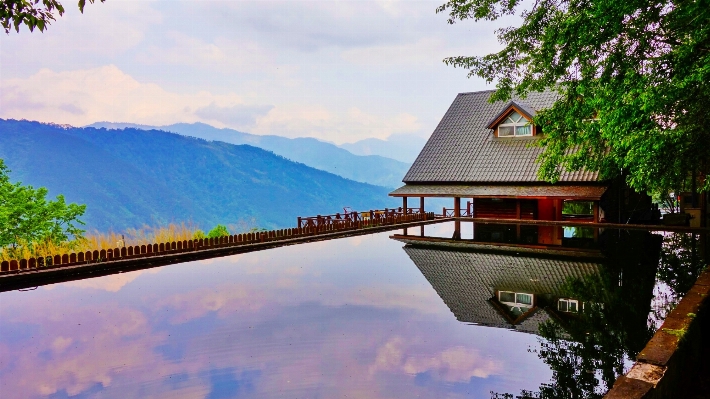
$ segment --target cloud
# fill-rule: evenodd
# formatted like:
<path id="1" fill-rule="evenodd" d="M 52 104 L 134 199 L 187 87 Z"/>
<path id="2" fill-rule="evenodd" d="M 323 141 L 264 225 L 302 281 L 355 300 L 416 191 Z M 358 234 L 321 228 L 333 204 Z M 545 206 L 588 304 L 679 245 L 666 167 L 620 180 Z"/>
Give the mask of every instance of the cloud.
<path id="1" fill-rule="evenodd" d="M 164 33 L 160 41 L 144 47 L 138 52 L 137 59 L 146 64 L 153 65 L 176 65 L 197 67 L 229 74 L 260 71 L 264 73 L 264 65 L 274 64 L 276 62 L 274 52 L 260 42 L 238 36 L 234 37 L 219 36 L 205 39 L 188 35 L 177 31 L 172 30 Z"/>
<path id="2" fill-rule="evenodd" d="M 197 109 L 194 113 L 198 117 L 223 123 L 230 126 L 251 126 L 255 125 L 257 119 L 265 115 L 275 107 L 272 105 L 237 105 L 225 107 L 220 107 L 213 102 L 209 106 Z"/>
<path id="3" fill-rule="evenodd" d="M 468 383 L 472 377 L 485 378 L 502 373 L 503 369 L 502 362 L 482 357 L 478 350 L 460 346 L 453 347 L 428 355 L 412 350 L 412 344 L 408 344 L 402 337 L 396 336 L 391 338 L 378 348 L 375 360 L 369 369 L 371 375 L 381 371 L 392 372 L 404 372 L 410 375 L 415 375 L 423 373 L 429 373 L 439 381 Z"/>
<path id="4" fill-rule="evenodd" d="M 351 1 L 327 1 L 309 2 L 297 1 L 241 2 L 214 2 L 207 10 L 202 3 L 192 3 L 185 6 L 193 14 L 210 18 L 216 24 L 224 27 L 228 32 L 250 37 L 258 37 L 272 46 L 291 49 L 304 52 L 314 52 L 329 48 L 351 48 L 404 40 L 415 32 L 407 25 L 399 23 L 404 15 L 414 21 L 419 21 L 423 15 L 431 15 L 438 4 L 433 2 Z M 398 24 L 398 29 L 391 29 Z"/>
<path id="5" fill-rule="evenodd" d="M 103 120 L 110 121 L 122 121 L 146 124 L 162 124 L 203 121 L 221 124 L 218 120 L 198 116 L 190 110 L 220 107 L 227 109 L 238 106 L 246 106 L 240 96 L 233 94 L 216 95 L 204 91 L 186 94 L 170 92 L 153 83 L 141 83 L 115 66 L 110 65 L 97 68 L 59 72 L 43 69 L 25 79 L 11 79 L 0 82 L 0 116 L 7 118 L 21 118 L 46 122 L 66 123 L 74 125 L 83 125 Z"/>
<path id="6" fill-rule="evenodd" d="M 234 284 L 217 287 L 202 289 L 183 294 L 176 294 L 157 301 L 153 304 L 155 309 L 170 309 L 172 315 L 170 322 L 174 324 L 179 324 L 202 317 L 209 313 L 215 312 L 218 316 L 223 317 L 239 312 L 255 312 L 264 307 L 267 300 L 264 292 L 255 287 L 245 284 Z"/>
<path id="7" fill-rule="evenodd" d="M 425 357 L 411 356 L 404 363 L 403 370 L 409 374 L 415 375 L 420 373 L 427 372 L 431 373 L 440 380 L 450 382 L 468 382 L 472 377 L 487 378 L 491 375 L 499 374 L 503 371 L 502 362 L 488 359 L 482 357 L 477 350 L 464 347 L 455 347 L 449 348 L 433 356 Z"/>
<path id="8" fill-rule="evenodd" d="M 12 346 L 12 378 L 3 378 L 3 390 L 11 396 L 22 393 L 21 397 L 47 396 L 63 391 L 69 396 L 77 395 L 95 386 L 109 387 L 127 369 L 138 367 L 145 362 L 151 362 L 159 366 L 146 371 L 146 378 L 155 378 L 174 365 L 160 364 L 152 348 L 164 340 L 164 334 L 150 334 L 148 320 L 141 312 L 108 305 L 82 307 L 71 309 L 59 307 L 55 304 L 48 304 L 41 309 L 35 308 L 31 317 L 33 324 L 41 320 L 44 329 L 28 340 Z M 4 320 L 8 323 L 19 322 L 30 322 L 26 315 L 20 315 Z"/>
<path id="9" fill-rule="evenodd" d="M 155 274 L 159 272 L 161 268 L 154 268 L 152 269 L 139 270 L 125 273 L 114 274 L 97 278 L 91 278 L 61 283 L 67 287 L 102 290 L 109 292 L 118 292 L 125 286 L 139 277 L 144 274 Z M 48 286 L 45 288 L 50 289 L 54 286 Z"/>
<path id="10" fill-rule="evenodd" d="M 25 79 L 11 79 L 0 82 L 0 117 L 7 118 L 35 120 L 80 126 L 99 121 L 124 122 L 151 125 L 164 125 L 181 122 L 189 123 L 202 122 L 219 127 L 227 127 L 259 134 L 275 134 L 291 137 L 314 137 L 340 143 L 370 137 L 386 137 L 395 133 L 411 132 L 420 129 L 421 125 L 416 116 L 406 113 L 392 115 L 368 113 L 356 107 L 341 109 L 337 103 L 327 107 L 323 104 L 302 102 L 296 103 L 287 102 L 276 105 L 253 104 L 248 102 L 248 98 L 234 93 L 216 94 L 209 92 L 183 93 L 171 92 L 154 83 L 141 83 L 112 64 L 97 68 L 59 72 L 43 69 Z"/>

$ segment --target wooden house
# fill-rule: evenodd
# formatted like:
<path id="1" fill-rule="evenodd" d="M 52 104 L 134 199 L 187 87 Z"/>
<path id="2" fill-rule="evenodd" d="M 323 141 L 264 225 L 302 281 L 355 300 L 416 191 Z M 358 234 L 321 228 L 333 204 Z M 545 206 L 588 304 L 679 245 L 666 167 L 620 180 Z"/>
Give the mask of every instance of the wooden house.
<path id="1" fill-rule="evenodd" d="M 515 98 L 509 102 L 489 103 L 492 90 L 459 94 L 442 119 L 404 178 L 404 185 L 389 194 L 403 199 L 403 207 L 407 208 L 407 198 L 419 197 L 419 208 L 423 210 L 425 197 L 453 197 L 453 209 L 450 216 L 504 219 L 528 219 L 558 221 L 571 219 L 590 222 L 628 222 L 654 219 L 652 200 L 646 194 L 638 194 L 626 186 L 623 178 L 607 181 L 601 180 L 597 172 L 583 171 L 563 172 L 558 183 L 552 184 L 539 179 L 537 158 L 544 149 L 534 144 L 544 135 L 543 129 L 530 123 L 538 111 L 552 106 L 556 99 L 554 92 L 530 93 L 526 99 Z"/>

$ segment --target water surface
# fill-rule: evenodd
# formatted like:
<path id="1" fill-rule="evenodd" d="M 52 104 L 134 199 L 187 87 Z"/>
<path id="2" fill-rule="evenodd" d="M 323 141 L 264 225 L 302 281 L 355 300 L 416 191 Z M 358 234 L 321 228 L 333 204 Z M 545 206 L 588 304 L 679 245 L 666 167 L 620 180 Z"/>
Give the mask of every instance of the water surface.
<path id="1" fill-rule="evenodd" d="M 619 288 L 619 271 L 605 264 L 606 260 L 495 252 L 415 245 L 390 238 L 391 232 L 300 245 L 39 287 L 35 290 L 0 293 L 0 391 L 3 397 L 98 398 L 156 397 L 175 398 L 319 398 L 352 397 L 380 398 L 445 397 L 490 398 L 492 393 L 539 391 L 543 386 L 560 386 L 559 368 L 551 367 L 549 354 L 562 347 L 574 350 L 577 334 L 603 334 L 605 325 L 611 325 L 626 341 L 613 343 L 610 364 L 628 364 L 628 355 L 653 332 L 650 314 L 661 319 L 681 291 L 657 279 L 658 252 L 639 260 L 654 263 L 651 271 L 627 274 L 623 281 L 630 289 Z M 537 312 L 515 325 L 516 309 L 500 308 L 496 292 L 521 283 L 519 278 L 550 292 L 540 296 Z M 579 289 L 602 289 L 604 296 L 587 302 L 589 310 L 600 303 L 602 310 L 590 316 L 559 312 L 552 292 L 563 292 L 571 281 L 588 282 Z M 597 383 L 584 389 L 603 389 L 604 366 L 584 363 L 597 358 L 577 347 L 578 359 L 566 365 L 567 372 L 581 376 L 575 383 L 586 383 L 588 374 Z M 426 227 L 426 235 L 450 237 L 452 223 Z M 616 313 L 622 318 L 637 317 L 627 323 L 608 317 Z M 543 265 L 535 271 L 519 272 L 532 264 Z M 638 250 L 646 251 L 649 242 L 641 240 Z M 555 337 L 555 325 L 566 327 Z M 499 278 L 486 275 L 502 270 Z M 540 325 L 554 332 L 540 333 Z M 667 300 L 652 304 L 667 293 Z"/>

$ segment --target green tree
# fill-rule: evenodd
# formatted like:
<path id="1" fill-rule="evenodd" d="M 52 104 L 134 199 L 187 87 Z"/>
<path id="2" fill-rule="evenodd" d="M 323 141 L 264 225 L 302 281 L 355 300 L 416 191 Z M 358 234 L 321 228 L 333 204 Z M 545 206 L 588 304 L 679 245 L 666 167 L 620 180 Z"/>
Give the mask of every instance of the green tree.
<path id="1" fill-rule="evenodd" d="M 12 183 L 9 178 L 9 169 L 5 166 L 4 161 L 0 158 L 0 251 L 4 248 L 15 248 L 19 245 L 32 245 L 39 242 L 48 240 L 56 244 L 81 237 L 84 231 L 79 228 L 83 223 L 79 218 L 85 213 L 86 205 L 67 204 L 62 195 L 57 196 L 55 201 L 48 201 L 46 197 L 48 190 L 43 187 L 35 189 L 31 186 L 23 186 L 20 182 Z"/>
<path id="2" fill-rule="evenodd" d="M 515 94 L 524 97 L 532 91 L 555 90 L 560 95 L 554 106 L 538 114 L 533 122 L 543 129 L 540 178 L 556 182 L 562 170 L 599 170 L 603 179 L 624 175 L 631 186 L 641 192 L 661 193 L 681 189 L 690 189 L 689 177 L 698 177 L 700 191 L 710 190 L 710 179 L 699 179 L 708 174 L 710 163 L 710 113 L 706 112 L 710 104 L 710 0 L 634 0 L 620 1 L 598 0 L 540 0 L 533 2 L 510 0 L 451 0 L 438 8 L 436 12 L 449 12 L 449 24 L 464 19 L 494 20 L 507 15 L 522 16 L 521 26 L 502 28 L 496 33 L 504 48 L 496 53 L 476 57 L 461 56 L 444 59 L 447 64 L 468 69 L 470 76 L 478 76 L 498 84 L 492 100 L 506 100 Z"/>
<path id="3" fill-rule="evenodd" d="M 55 12 L 62 16 L 65 12 L 64 8 L 60 2 L 56 0 L 0 0 L 0 23 L 7 34 L 13 27 L 19 33 L 20 26 L 24 24 L 32 31 L 36 28 L 43 32 L 51 22 L 55 20 L 54 16 Z M 79 10 L 83 13 L 86 0 L 79 0 L 78 3 Z M 96 0 L 89 0 L 91 4 Z M 102 3 L 106 0 L 100 0 Z"/>
<path id="4" fill-rule="evenodd" d="M 230 235 L 230 233 L 226 226 L 220 224 L 216 225 L 213 229 L 209 231 L 207 237 L 210 238 L 216 238 Z"/>

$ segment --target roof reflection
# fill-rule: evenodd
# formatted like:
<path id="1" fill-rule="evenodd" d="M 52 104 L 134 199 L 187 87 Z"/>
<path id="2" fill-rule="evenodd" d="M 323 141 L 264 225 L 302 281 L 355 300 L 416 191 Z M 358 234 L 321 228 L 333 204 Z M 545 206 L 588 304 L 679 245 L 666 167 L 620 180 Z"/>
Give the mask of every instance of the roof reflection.
<path id="1" fill-rule="evenodd" d="M 537 333 L 539 323 L 557 315 L 556 301 L 565 295 L 561 292 L 561 286 L 570 278 L 581 278 L 592 273 L 598 273 L 600 264 L 591 262 L 533 257 L 524 257 L 508 254 L 463 251 L 459 248 L 447 250 L 442 247 L 436 248 L 423 248 L 409 245 L 404 247 L 405 251 L 453 313 L 459 321 L 518 330 L 526 332 Z M 523 307 L 523 314 L 516 314 L 513 309 L 509 309 L 501 299 L 501 293 L 529 294 L 532 298 L 527 308 Z"/>

